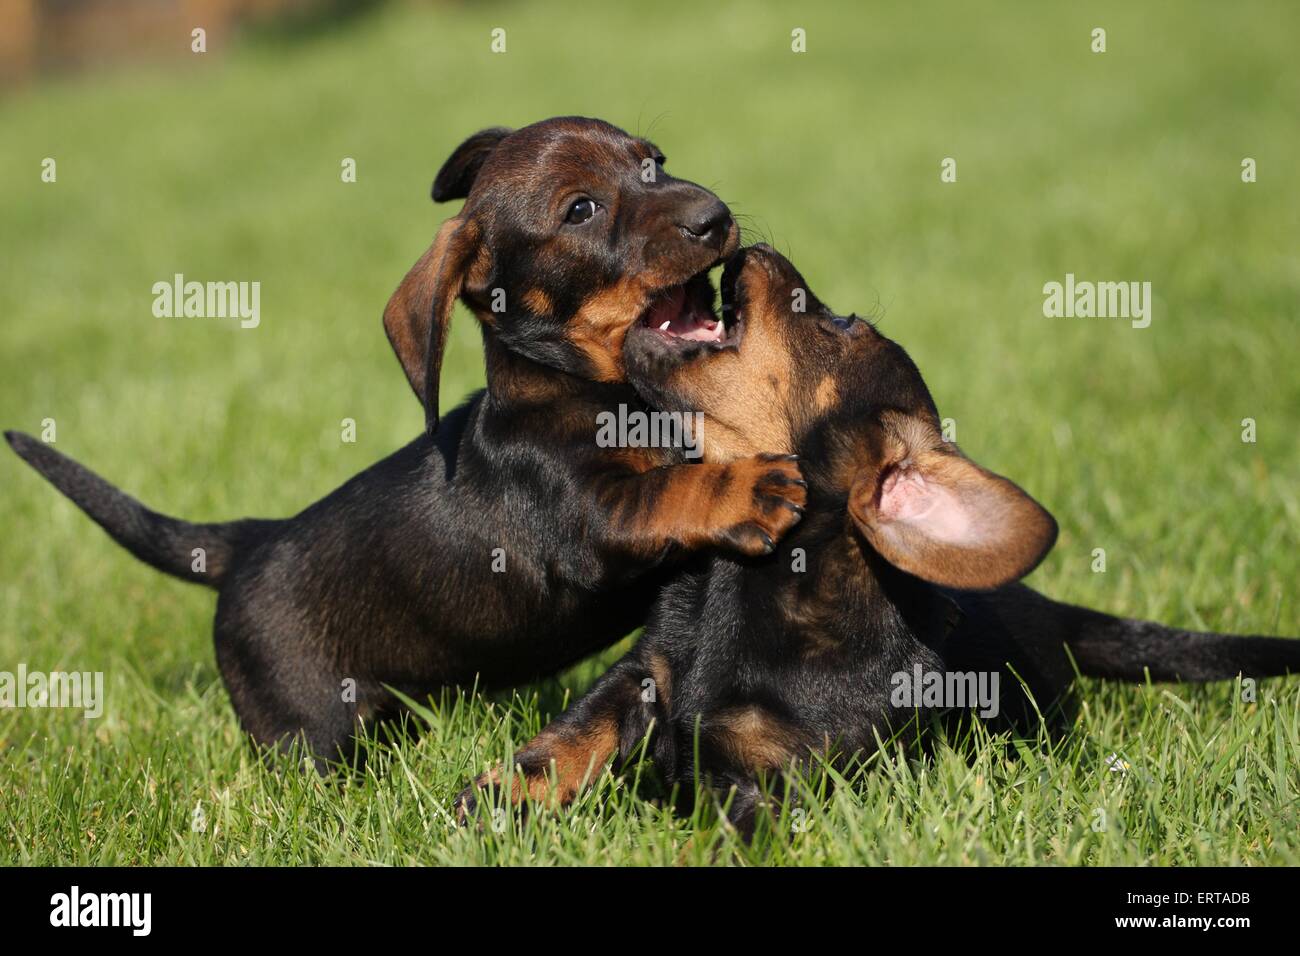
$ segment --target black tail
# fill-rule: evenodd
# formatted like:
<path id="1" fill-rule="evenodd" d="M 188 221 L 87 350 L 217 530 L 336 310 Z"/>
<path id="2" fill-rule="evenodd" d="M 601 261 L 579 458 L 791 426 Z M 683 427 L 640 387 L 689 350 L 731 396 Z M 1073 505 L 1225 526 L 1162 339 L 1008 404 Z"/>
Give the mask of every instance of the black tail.
<path id="1" fill-rule="evenodd" d="M 139 559 L 160 570 L 185 580 L 217 587 L 230 567 L 237 543 L 259 522 L 242 521 L 212 524 L 193 524 L 153 512 L 94 473 L 39 440 L 18 432 L 6 431 L 5 437 L 18 455 L 70 499 L 115 540 Z M 194 549 L 202 549 L 202 562 Z"/>
<path id="2" fill-rule="evenodd" d="M 1151 622 L 1120 618 L 1076 606 L 1072 611 L 1067 645 L 1082 675 L 1143 682 L 1148 672 L 1154 681 L 1202 682 L 1235 678 L 1239 673 L 1248 678 L 1300 673 L 1300 639 L 1259 636 L 1243 636 L 1179 630 Z"/>

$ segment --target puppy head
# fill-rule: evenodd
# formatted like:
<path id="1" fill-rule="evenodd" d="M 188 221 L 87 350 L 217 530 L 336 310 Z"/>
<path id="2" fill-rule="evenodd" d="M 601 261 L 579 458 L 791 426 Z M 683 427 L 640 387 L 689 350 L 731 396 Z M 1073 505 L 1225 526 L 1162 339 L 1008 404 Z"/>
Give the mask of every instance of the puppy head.
<path id="1" fill-rule="evenodd" d="M 937 410 L 919 371 L 901 347 L 853 315 L 841 316 L 819 301 L 790 262 L 766 245 L 745 248 L 728 262 L 722 281 L 723 335 L 705 343 L 642 323 L 633 329 L 625 346 L 629 379 L 650 403 L 663 410 L 704 413 L 704 456 L 718 461 L 761 451 L 799 453 L 832 495 L 843 496 L 854 529 L 889 563 L 933 583 L 967 590 L 1000 587 L 1029 573 L 1054 544 L 1057 528 L 1051 515 L 1013 483 L 975 464 L 941 436 Z"/>
<path id="2" fill-rule="evenodd" d="M 726 206 L 707 189 L 671 176 L 663 169 L 664 157 L 654 145 L 598 120 L 570 117 L 548 120 L 512 132 L 498 127 L 473 135 L 453 153 L 435 179 L 434 200 L 466 199 L 460 213 L 443 225 L 430 248 L 406 276 L 385 310 L 385 329 L 413 388 L 425 404 L 430 427 L 436 425 L 438 376 L 449 317 L 457 296 L 465 300 L 491 335 L 506 348 L 542 364 L 594 381 L 623 381 L 622 344 L 629 325 L 640 319 L 710 330 L 721 328 L 711 311 L 713 295 L 706 272 L 738 246 L 738 230 Z"/>

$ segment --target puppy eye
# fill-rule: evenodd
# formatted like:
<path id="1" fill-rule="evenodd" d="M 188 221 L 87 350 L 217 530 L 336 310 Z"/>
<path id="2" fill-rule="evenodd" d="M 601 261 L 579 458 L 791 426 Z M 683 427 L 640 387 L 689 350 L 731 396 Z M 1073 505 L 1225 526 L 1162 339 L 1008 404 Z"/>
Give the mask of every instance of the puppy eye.
<path id="1" fill-rule="evenodd" d="M 851 328 L 860 318 L 855 314 L 850 314 L 846 316 L 833 315 L 831 318 L 832 323 L 837 327 L 843 330 Z"/>
<path id="2" fill-rule="evenodd" d="M 598 207 L 594 201 L 588 198 L 583 198 L 574 202 L 569 208 L 565 218 L 565 223 L 573 225 L 582 224 L 593 217 Z"/>

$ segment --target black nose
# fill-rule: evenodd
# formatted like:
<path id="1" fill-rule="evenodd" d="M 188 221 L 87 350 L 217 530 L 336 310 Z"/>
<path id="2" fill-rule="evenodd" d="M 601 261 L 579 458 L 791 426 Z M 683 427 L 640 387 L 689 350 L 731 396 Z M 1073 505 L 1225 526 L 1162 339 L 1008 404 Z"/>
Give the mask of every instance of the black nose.
<path id="1" fill-rule="evenodd" d="M 698 241 L 719 244 L 724 240 L 732 225 L 732 217 L 727 206 L 715 198 L 711 198 L 693 205 L 687 209 L 679 225 L 686 238 Z"/>

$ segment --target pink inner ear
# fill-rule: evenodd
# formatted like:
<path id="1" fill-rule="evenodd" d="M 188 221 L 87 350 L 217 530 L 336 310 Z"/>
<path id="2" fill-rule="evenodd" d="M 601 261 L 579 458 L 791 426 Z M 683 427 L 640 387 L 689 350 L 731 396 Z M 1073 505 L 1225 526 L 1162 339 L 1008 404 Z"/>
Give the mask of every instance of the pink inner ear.
<path id="1" fill-rule="evenodd" d="M 975 536 L 970 515 L 957 494 L 949 487 L 927 479 L 920 469 L 906 462 L 890 469 L 880 487 L 878 513 L 881 520 L 887 522 L 900 522 L 910 526 L 927 538 L 957 544 L 970 542 Z"/>

